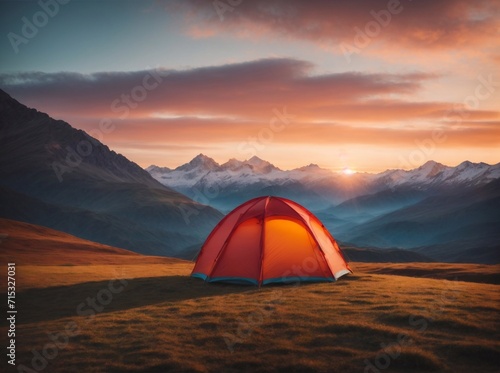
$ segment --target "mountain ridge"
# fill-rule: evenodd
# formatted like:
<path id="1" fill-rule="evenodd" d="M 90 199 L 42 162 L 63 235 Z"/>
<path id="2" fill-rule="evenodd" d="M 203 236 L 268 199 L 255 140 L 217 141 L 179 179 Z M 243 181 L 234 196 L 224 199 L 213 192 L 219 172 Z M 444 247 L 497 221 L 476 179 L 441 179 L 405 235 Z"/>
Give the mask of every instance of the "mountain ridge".
<path id="1" fill-rule="evenodd" d="M 342 175 L 346 173 L 342 171 L 335 172 L 313 163 L 287 170 L 280 169 L 271 163 L 256 156 L 250 158 L 242 161 L 235 158 L 231 158 L 227 161 L 220 164 L 210 157 L 202 153 L 194 157 L 191 161 L 173 168 L 155 165 L 150 165 L 144 169 L 149 172 L 153 169 L 158 169 L 167 171 L 184 170 L 184 167 L 193 164 L 200 165 L 207 164 L 214 165 L 207 170 L 218 169 L 227 169 L 242 165 L 253 165 L 262 164 L 271 166 L 272 168 L 283 172 L 302 171 L 306 171 L 309 169 L 325 171 L 333 174 Z M 421 165 L 409 170 L 401 169 L 389 169 L 378 172 L 359 172 L 353 171 L 352 174 L 359 175 L 377 175 L 381 176 L 397 172 L 412 173 L 419 171 L 427 172 L 427 176 L 434 176 L 446 169 L 453 169 L 462 170 L 469 167 L 500 168 L 500 162 L 494 164 L 490 164 L 483 162 L 473 162 L 466 160 L 463 161 L 456 166 L 449 166 L 433 160 L 429 160 Z M 495 178 L 500 177 L 500 170 L 499 173 L 495 174 Z"/>
<path id="2" fill-rule="evenodd" d="M 181 254 L 183 248 L 203 241 L 222 216 L 217 210 L 194 201 L 186 196 L 158 182 L 139 166 L 81 130 L 76 129 L 66 122 L 54 119 L 46 114 L 24 106 L 4 92 L 0 96 L 0 130 L 3 135 L 0 139 L 0 187 L 4 188 L 3 201 L 0 217 L 13 218 L 59 230 L 87 239 L 143 253 L 177 256 Z"/>
<path id="3" fill-rule="evenodd" d="M 314 209 L 327 205 L 336 205 L 353 198 L 389 189 L 412 188 L 438 189 L 453 186 L 479 186 L 496 179 L 500 178 L 500 163 L 492 165 L 465 161 L 453 168 L 434 161 L 428 161 L 424 164 L 411 170 L 393 169 L 374 174 L 366 173 L 357 173 L 349 174 L 333 172 L 315 165 L 309 165 L 290 170 L 281 170 L 270 163 L 255 156 L 249 160 L 241 161 L 233 158 L 221 165 L 208 156 L 200 154 L 191 161 L 174 169 L 151 166 L 145 169 L 159 182 L 193 198 L 203 196 L 204 201 L 208 200 L 215 207 L 224 211 L 230 211 L 237 204 L 225 202 L 223 197 L 228 196 L 230 201 L 243 202 L 248 198 L 269 193 L 284 193 L 283 197 L 297 198 L 299 203 L 307 203 Z M 232 196 L 233 191 L 239 191 L 243 196 L 239 199 Z M 217 190 L 219 195 L 213 196 L 213 193 L 205 192 Z M 294 194 L 292 187 L 302 192 Z M 302 191 L 306 194 L 307 198 L 303 197 Z"/>

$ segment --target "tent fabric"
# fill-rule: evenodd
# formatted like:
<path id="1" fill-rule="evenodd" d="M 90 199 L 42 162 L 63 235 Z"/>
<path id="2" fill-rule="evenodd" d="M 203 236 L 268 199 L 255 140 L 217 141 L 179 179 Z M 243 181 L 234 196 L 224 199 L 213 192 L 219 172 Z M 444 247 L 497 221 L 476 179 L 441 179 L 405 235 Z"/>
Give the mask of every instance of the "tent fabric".
<path id="1" fill-rule="evenodd" d="M 257 285 L 306 281 L 334 281 L 345 274 L 352 273 L 337 243 L 317 217 L 299 204 L 284 198 L 269 196 L 252 199 L 237 207 L 222 219 L 210 234 L 203 245 L 191 275 L 209 282 L 222 282 L 245 283 Z"/>

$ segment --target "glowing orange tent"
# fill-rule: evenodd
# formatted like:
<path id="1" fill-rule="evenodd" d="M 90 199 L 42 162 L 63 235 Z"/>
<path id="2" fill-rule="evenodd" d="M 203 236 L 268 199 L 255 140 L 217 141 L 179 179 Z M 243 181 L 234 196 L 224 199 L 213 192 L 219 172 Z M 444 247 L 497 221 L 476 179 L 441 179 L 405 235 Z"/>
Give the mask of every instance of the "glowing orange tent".
<path id="1" fill-rule="evenodd" d="M 316 281 L 334 281 L 351 271 L 337 243 L 318 219 L 309 211 L 293 201 L 277 197 L 260 197 L 248 201 L 236 208 L 221 220 L 208 237 L 201 250 L 191 275 L 210 282 L 221 281 L 237 283 L 248 283 L 257 285 L 281 282 Z"/>

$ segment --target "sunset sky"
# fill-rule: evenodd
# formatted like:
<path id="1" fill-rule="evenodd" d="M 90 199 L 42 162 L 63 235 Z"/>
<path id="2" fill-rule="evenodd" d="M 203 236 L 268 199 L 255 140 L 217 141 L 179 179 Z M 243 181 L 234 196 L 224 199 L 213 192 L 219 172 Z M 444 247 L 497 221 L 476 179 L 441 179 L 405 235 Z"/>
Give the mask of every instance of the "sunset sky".
<path id="1" fill-rule="evenodd" d="M 389 168 L 414 168 L 431 159 L 452 166 L 467 160 L 492 164 L 500 162 L 500 1 L 443 0 L 439 1 L 358 1 L 354 7 L 352 1 L 245 0 L 197 1 L 83 1 L 43 0 L 39 2 L 5 1 L 0 2 L 0 87 L 21 102 L 86 131 L 113 149 L 144 167 L 154 164 L 174 168 L 202 152 L 221 163 L 231 158 L 246 159 L 256 155 L 283 169 L 289 169 L 313 163 L 337 171 L 347 167 L 357 171 L 379 172 Z"/>

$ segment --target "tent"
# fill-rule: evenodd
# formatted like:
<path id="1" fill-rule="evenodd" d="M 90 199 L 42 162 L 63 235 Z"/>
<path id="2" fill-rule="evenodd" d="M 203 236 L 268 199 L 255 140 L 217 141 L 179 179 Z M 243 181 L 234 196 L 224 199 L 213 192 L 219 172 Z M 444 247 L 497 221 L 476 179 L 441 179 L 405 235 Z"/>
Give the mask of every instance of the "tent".
<path id="1" fill-rule="evenodd" d="M 290 200 L 277 197 L 258 197 L 240 205 L 223 218 L 210 234 L 202 247 L 191 275 L 209 282 L 219 281 L 260 285 L 272 283 L 283 283 L 303 281 L 334 281 L 351 271 L 338 245 L 316 216 L 300 205 Z"/>

